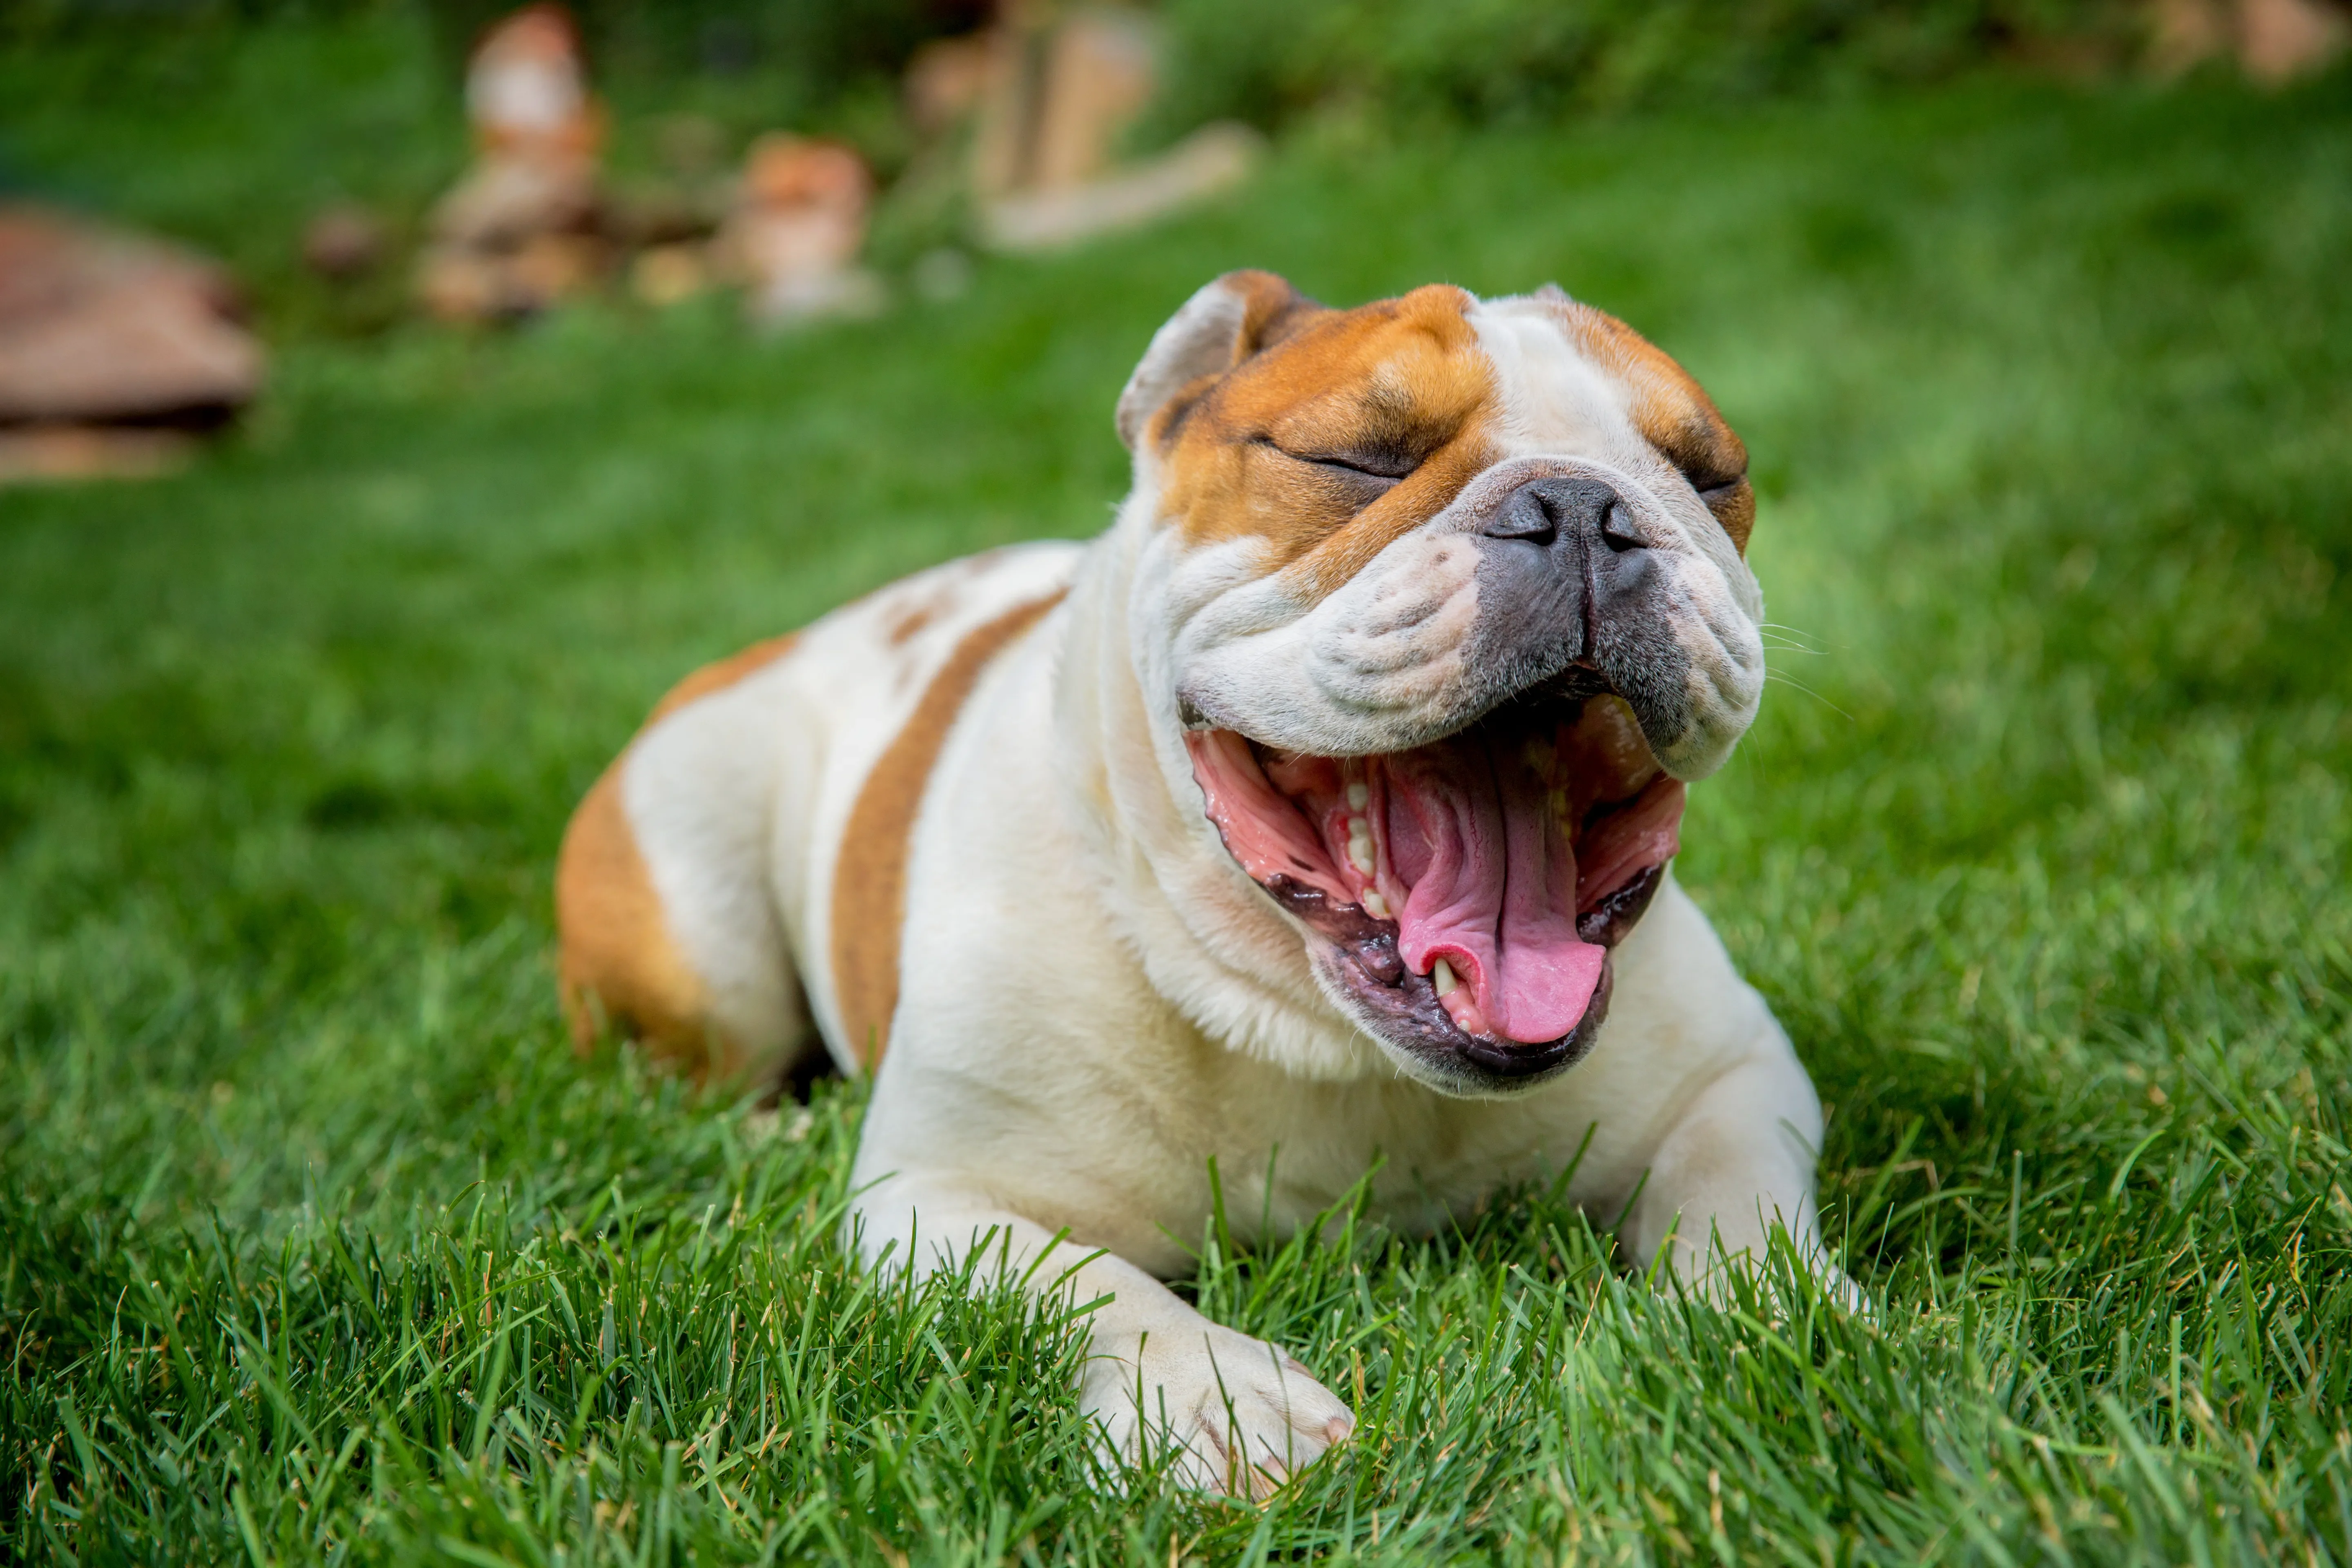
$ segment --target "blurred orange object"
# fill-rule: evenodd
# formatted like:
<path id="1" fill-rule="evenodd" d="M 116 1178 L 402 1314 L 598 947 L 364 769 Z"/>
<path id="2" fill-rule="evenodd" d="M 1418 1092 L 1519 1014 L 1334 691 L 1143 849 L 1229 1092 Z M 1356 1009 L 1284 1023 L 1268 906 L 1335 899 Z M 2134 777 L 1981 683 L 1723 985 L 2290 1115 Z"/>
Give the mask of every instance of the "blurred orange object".
<path id="1" fill-rule="evenodd" d="M 717 240 L 727 271 L 746 288 L 748 307 L 755 319 L 772 322 L 827 313 L 862 313 L 880 307 L 883 293 L 878 279 L 854 265 L 863 247 L 873 187 L 871 177 L 856 153 L 836 143 L 772 132 L 755 142 L 749 153 L 738 197 Z"/>
<path id="2" fill-rule="evenodd" d="M 561 5 L 541 2 L 514 13 L 490 29 L 477 47 L 467 68 L 467 103 L 478 147 L 485 155 L 593 160 L 602 147 L 604 131 L 603 110 L 587 92 L 575 26 Z"/>
<path id="3" fill-rule="evenodd" d="M 453 320 L 480 320 L 531 313 L 593 285 L 609 268 L 597 161 L 604 132 L 604 114 L 587 90 L 575 28 L 561 6 L 539 3 L 514 13 L 491 29 L 476 49 L 467 72 L 467 102 L 478 155 L 472 170 L 438 203 L 432 218 L 433 241 L 420 261 L 418 289 L 433 312 Z"/>

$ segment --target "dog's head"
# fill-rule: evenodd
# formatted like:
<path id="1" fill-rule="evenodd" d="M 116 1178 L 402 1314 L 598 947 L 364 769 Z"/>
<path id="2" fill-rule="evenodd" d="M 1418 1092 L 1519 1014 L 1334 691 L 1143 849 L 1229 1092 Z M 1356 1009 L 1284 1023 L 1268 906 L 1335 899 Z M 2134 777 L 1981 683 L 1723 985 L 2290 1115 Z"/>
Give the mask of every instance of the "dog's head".
<path id="1" fill-rule="evenodd" d="M 1555 290 L 1490 301 L 1440 285 L 1345 311 L 1318 306 L 1271 274 L 1240 271 L 1203 288 L 1157 334 L 1118 405 L 1118 431 L 1137 455 L 1137 493 L 1149 529 L 1134 614 L 1140 671 L 1227 854 L 1304 928 L 1321 987 L 1414 1077 L 1452 1092 L 1490 1093 L 1540 1082 L 1589 1050 L 1608 1005 L 1610 949 L 1639 919 L 1676 847 L 1684 784 L 1718 767 L 1754 716 L 1763 680 L 1759 592 L 1743 557 L 1755 507 L 1742 445 L 1690 376 L 1627 326 Z"/>

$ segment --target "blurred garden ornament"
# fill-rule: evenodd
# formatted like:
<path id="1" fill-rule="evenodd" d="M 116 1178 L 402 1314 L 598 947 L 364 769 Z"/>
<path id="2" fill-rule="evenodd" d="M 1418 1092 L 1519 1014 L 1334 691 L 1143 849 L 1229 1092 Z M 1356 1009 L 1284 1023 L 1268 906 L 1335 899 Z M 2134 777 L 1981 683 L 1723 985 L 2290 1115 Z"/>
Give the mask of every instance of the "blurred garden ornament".
<path id="1" fill-rule="evenodd" d="M 980 205 L 980 237 L 997 249 L 1029 250 L 1067 244 L 1093 235 L 1138 226 L 1241 181 L 1255 163 L 1262 142 L 1255 133 L 1237 125 L 1206 126 L 1171 150 L 1126 165 L 1116 162 L 1120 141 L 1132 129 L 1158 89 L 1162 49 L 1157 24 L 1141 12 L 1106 7 L 1066 7 L 1034 0 L 1007 7 L 1001 25 L 989 36 L 984 71 L 973 86 L 975 55 L 940 54 L 919 62 L 908 85 L 910 111 L 918 121 L 944 117 L 966 96 L 977 99 L 971 180 Z"/>
<path id="2" fill-rule="evenodd" d="M 748 155 L 737 201 L 715 241 L 724 272 L 745 289 L 747 311 L 754 320 L 772 324 L 826 315 L 873 313 L 887 302 L 880 280 L 856 263 L 864 245 L 873 186 L 870 175 L 856 153 L 835 143 L 772 132 L 755 141 Z"/>
<path id="3" fill-rule="evenodd" d="M 490 30 L 474 54 L 468 69 L 467 100 L 478 153 L 474 167 L 439 203 L 431 219 L 432 241 L 420 263 L 419 289 L 428 307 L 446 319 L 471 321 L 530 314 L 594 284 L 609 265 L 597 163 L 605 126 L 601 108 L 587 92 L 573 25 L 561 6 L 541 4 L 517 12 Z"/>
<path id="4" fill-rule="evenodd" d="M 2154 0 L 2152 58 L 2158 69 L 2173 75 L 2229 51 L 2250 79 L 2276 86 L 2322 69 L 2352 47 L 2352 19 L 2344 6 L 2321 0 Z"/>
<path id="5" fill-rule="evenodd" d="M 262 385 L 266 358 L 258 342 L 236 320 L 236 294 L 221 268 L 175 246 L 44 209 L 0 206 L 0 479 L 154 471 L 194 446 L 190 433 L 217 427 L 255 397 Z"/>
<path id="6" fill-rule="evenodd" d="M 989 91 L 997 69 L 1001 33 L 986 32 L 931 40 L 918 50 L 908 65 L 903 88 L 907 115 L 919 136 L 936 139 L 951 132 L 972 113 Z"/>
<path id="7" fill-rule="evenodd" d="M 1041 190 L 1003 198 L 983 208 L 983 237 L 995 248 L 1015 251 L 1043 250 L 1074 243 L 1093 236 L 1137 226 L 1237 184 L 1246 178 L 1264 153 L 1264 137 L 1248 126 L 1228 121 L 1204 126 L 1166 153 L 1113 174 L 1066 188 Z"/>

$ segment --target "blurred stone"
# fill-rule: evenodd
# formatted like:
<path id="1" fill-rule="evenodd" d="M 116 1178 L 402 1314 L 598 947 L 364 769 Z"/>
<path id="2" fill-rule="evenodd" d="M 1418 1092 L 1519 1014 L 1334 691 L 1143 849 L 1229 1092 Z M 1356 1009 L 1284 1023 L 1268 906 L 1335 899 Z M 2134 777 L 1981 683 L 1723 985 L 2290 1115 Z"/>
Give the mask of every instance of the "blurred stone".
<path id="1" fill-rule="evenodd" d="M 604 277 L 609 258 L 608 248 L 595 237 L 562 234 L 532 235 L 520 244 L 492 252 L 455 246 L 428 247 L 419 264 L 419 291 L 429 310 L 444 320 L 471 321 L 513 320 L 537 313 L 558 300 L 584 291 Z"/>
<path id="2" fill-rule="evenodd" d="M 365 207 L 344 203 L 320 210 L 306 226 L 301 245 L 305 262 L 314 272 L 332 279 L 352 279 L 373 268 L 382 258 L 386 242 L 383 226 Z"/>
<path id="3" fill-rule="evenodd" d="M 45 482 L 63 482 L 106 478 L 145 478 L 170 472 L 184 465 L 197 448 L 196 438 L 184 431 L 135 426 L 53 426 L 0 429 L 0 486 Z"/>
<path id="4" fill-rule="evenodd" d="M 748 311 L 757 320 L 773 322 L 822 314 L 871 312 L 885 301 L 879 279 L 854 265 L 863 247 L 872 193 L 872 179 L 855 152 L 835 143 L 772 132 L 759 139 L 751 149 L 735 207 L 722 226 L 717 243 L 725 269 L 745 288 Z"/>
<path id="5" fill-rule="evenodd" d="M 2176 75 L 2226 51 L 2232 53 L 2248 77 L 2268 85 L 2277 85 L 2325 68 L 2352 45 L 2352 24 L 2342 8 L 2318 0 L 2152 0 L 2149 62 L 2160 74 Z"/>
<path id="6" fill-rule="evenodd" d="M 437 204 L 430 224 L 434 237 L 440 242 L 487 250 L 517 246 L 535 236 L 551 232 L 586 232 L 594 229 L 601 215 L 595 167 L 572 161 L 497 157 L 481 162 Z"/>
<path id="7" fill-rule="evenodd" d="M 604 113 L 587 91 L 574 29 L 567 14 L 554 5 L 533 5 L 507 17 L 486 35 L 469 63 L 466 97 L 478 156 L 474 165 L 436 207 L 430 225 L 433 240 L 419 261 L 418 289 L 429 310 L 448 320 L 478 321 L 530 314 L 593 285 L 610 268 L 597 160 L 604 132 Z"/>
<path id="8" fill-rule="evenodd" d="M 2241 0 L 2238 8 L 2238 47 L 2241 62 L 2250 77 L 2267 84 L 2279 84 L 2323 68 L 2345 50 L 2351 29 L 2341 11 L 2315 0 Z"/>
<path id="9" fill-rule="evenodd" d="M 235 293 L 221 269 L 176 247 L 35 207 L 0 207 L 0 425 L 69 422 L 166 422 L 202 426 L 223 421 L 259 393 L 265 357 L 258 342 L 234 319 Z"/>
<path id="10" fill-rule="evenodd" d="M 982 236 L 992 247 L 1010 251 L 1046 250 L 1102 234 L 1135 227 L 1243 182 L 1256 165 L 1264 151 L 1264 137 L 1247 126 L 1223 121 L 1205 126 L 1163 154 L 1088 183 L 1000 198 L 982 209 Z"/>

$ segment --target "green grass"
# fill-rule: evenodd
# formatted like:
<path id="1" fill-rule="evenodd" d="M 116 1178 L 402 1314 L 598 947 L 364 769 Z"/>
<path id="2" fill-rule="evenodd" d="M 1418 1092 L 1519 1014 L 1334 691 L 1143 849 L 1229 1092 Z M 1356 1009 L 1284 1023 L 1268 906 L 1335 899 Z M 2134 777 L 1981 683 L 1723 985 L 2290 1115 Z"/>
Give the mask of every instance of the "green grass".
<path id="1" fill-rule="evenodd" d="M 1658 1559 L 2345 1562 L 2352 1553 L 2352 1231 L 2344 1111 L 2352 1068 L 2352 83 L 2287 95 L 1967 84 L 1929 97 L 1402 144 L 1312 133 L 1223 207 L 1062 260 L 988 264 L 964 300 L 774 342 L 746 342 L 722 312 L 583 311 L 505 339 L 403 329 L 365 345 L 297 331 L 248 432 L 184 478 L 0 498 L 0 1554 L 89 1561 L 856 1562 Z M 1253 1257 L 1205 1237 L 1196 1296 L 1218 1318 L 1286 1343 L 1359 1406 L 1360 1439 L 1263 1510 L 1094 1489 L 1068 1384 L 1075 1336 L 1003 1300 L 861 1279 L 834 1237 L 861 1097 L 836 1085 L 778 1126 L 611 1053 L 574 1063 L 551 998 L 548 870 L 569 805 L 676 674 L 914 566 L 1016 536 L 1093 531 L 1123 486 L 1108 405 L 1152 326 L 1202 279 L 1247 262 L 1343 302 L 1439 278 L 1496 292 L 1554 279 L 1645 329 L 1701 375 L 1752 446 L 1764 495 L 1753 556 L 1786 645 L 1763 718 L 1730 768 L 1695 794 L 1682 871 L 1790 1027 L 1832 1110 L 1822 1179 L 1831 1230 L 1881 1306 L 1875 1320 L 1689 1306 L 1619 1272 L 1595 1230 L 1539 1192 L 1511 1197 L 1428 1242 L 1378 1230 Z M 73 90 L 18 94 L 0 121 L 17 164 L 160 219 L 184 209 L 170 170 L 252 168 L 257 213 L 294 213 L 314 148 L 236 73 L 94 120 Z M 352 103 L 310 96 L 331 149 Z"/>

